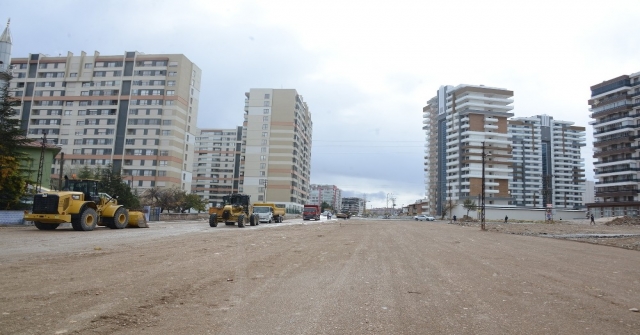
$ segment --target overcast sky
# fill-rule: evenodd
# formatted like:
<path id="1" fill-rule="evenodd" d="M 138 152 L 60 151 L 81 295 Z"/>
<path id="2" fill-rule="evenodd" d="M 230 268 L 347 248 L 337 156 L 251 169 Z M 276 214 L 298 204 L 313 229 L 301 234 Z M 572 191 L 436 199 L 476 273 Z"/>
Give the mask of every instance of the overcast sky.
<path id="1" fill-rule="evenodd" d="M 615 77 L 640 71 L 640 5 L 639 1 L 490 1 L 404 1 L 331 1 L 284 1 L 280 0 L 258 1 L 169 1 L 149 0 L 97 1 L 75 0 L 33 1 L 3 1 L 0 12 L 10 19 L 13 42 L 12 57 L 24 57 L 33 52 L 52 56 L 99 51 L 102 55 L 122 54 L 126 51 L 184 54 L 203 70 L 198 127 L 233 127 L 243 123 L 244 93 L 251 88 L 295 88 L 309 105 L 314 123 L 311 176 L 311 183 L 336 185 L 348 196 L 366 196 L 372 207 L 386 207 L 388 194 L 394 194 L 397 206 L 413 203 L 424 196 L 424 132 L 422 128 L 422 109 L 441 85 L 478 84 L 514 90 L 514 115 L 518 117 L 546 114 L 587 127 L 587 146 L 583 151 L 588 179 L 593 179 L 592 133 L 587 102 L 590 96 L 590 86 Z"/>

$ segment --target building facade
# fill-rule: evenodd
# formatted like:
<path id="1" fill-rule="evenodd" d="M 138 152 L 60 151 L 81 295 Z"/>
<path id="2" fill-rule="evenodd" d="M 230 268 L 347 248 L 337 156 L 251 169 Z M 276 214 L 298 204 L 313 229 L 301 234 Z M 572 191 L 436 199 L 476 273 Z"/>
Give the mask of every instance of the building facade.
<path id="1" fill-rule="evenodd" d="M 20 118 L 28 137 L 39 138 L 46 133 L 49 143 L 59 145 L 65 154 L 64 174 L 73 174 L 85 166 L 92 168 L 104 168 L 111 165 L 114 171 L 120 171 L 134 188 L 167 187 L 177 187 L 186 191 L 191 190 L 193 159 L 200 87 L 201 70 L 183 54 L 147 54 L 136 52 L 126 52 L 121 55 L 81 54 L 76 56 L 69 52 L 66 56 L 52 57 L 40 54 L 32 54 L 23 58 L 13 58 L 11 62 L 14 76 L 10 86 L 15 96 L 21 100 Z"/>
<path id="2" fill-rule="evenodd" d="M 240 191 L 251 196 L 252 201 L 262 201 L 285 204 L 290 212 L 300 210 L 308 200 L 310 187 L 310 167 L 313 123 L 307 104 L 295 89 L 253 89 L 245 94 L 245 114 L 243 138 L 244 156 L 241 173 L 245 179 Z"/>
<path id="3" fill-rule="evenodd" d="M 513 149 L 512 170 L 512 179 L 509 184 L 509 190 L 512 198 L 511 203 L 516 206 L 533 207 L 578 209 L 584 206 L 585 176 L 584 160 L 581 156 L 581 148 L 585 146 L 585 127 L 575 126 L 573 122 L 556 120 L 547 115 L 536 115 L 538 116 L 513 118 L 508 121 L 508 128 Z"/>
<path id="4" fill-rule="evenodd" d="M 361 198 L 353 197 L 346 197 L 342 199 L 340 211 L 344 213 L 349 213 L 352 215 L 363 215 L 365 208 L 365 200 Z"/>
<path id="5" fill-rule="evenodd" d="M 342 202 L 341 190 L 337 186 L 333 185 L 325 185 L 311 184 L 310 186 L 309 199 L 308 204 L 314 204 L 320 206 L 325 202 L 331 206 L 335 210 L 340 210 Z"/>
<path id="6" fill-rule="evenodd" d="M 197 194 L 211 206 L 214 207 L 223 203 L 222 196 L 238 192 L 242 183 L 242 178 L 240 172 L 241 162 L 243 126 L 238 127 L 230 129 L 198 129 L 195 141 L 195 155 L 194 159 L 192 193 Z"/>
<path id="7" fill-rule="evenodd" d="M 596 183 L 595 202 L 586 204 L 590 211 L 597 217 L 605 217 L 640 214 L 640 132 L 637 127 L 640 122 L 640 71 L 629 75 L 623 75 L 590 87 L 592 95 L 588 101 L 592 119 L 590 123 L 593 127 L 593 153 Z"/>
<path id="8" fill-rule="evenodd" d="M 509 206 L 511 201 L 509 190 L 510 173 L 512 172 L 512 149 L 507 127 L 507 119 L 512 116 L 513 92 L 505 89 L 463 84 L 458 86 L 442 86 L 423 110 L 423 122 L 428 143 L 425 152 L 425 177 L 429 179 L 425 186 L 426 200 L 429 204 L 428 213 L 439 216 L 450 207 L 457 209 L 462 213 L 462 203 L 467 199 L 477 201 L 482 192 L 484 174 L 485 205 L 489 207 Z"/>

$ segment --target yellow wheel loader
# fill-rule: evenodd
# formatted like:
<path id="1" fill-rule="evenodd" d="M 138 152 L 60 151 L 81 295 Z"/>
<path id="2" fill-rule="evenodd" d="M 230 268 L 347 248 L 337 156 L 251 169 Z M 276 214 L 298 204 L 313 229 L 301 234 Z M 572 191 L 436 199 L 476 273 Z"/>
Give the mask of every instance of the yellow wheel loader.
<path id="1" fill-rule="evenodd" d="M 53 191 L 40 193 L 35 195 L 31 214 L 25 213 L 24 220 L 33 221 L 35 226 L 41 230 L 53 230 L 63 223 L 70 223 L 75 231 L 91 231 L 97 226 L 104 226 L 114 229 L 122 229 L 126 227 L 137 227 L 144 228 L 148 227 L 143 213 L 138 211 L 130 211 L 118 204 L 116 199 L 105 193 L 100 193 L 97 180 L 67 180 L 63 191 Z"/>
<path id="2" fill-rule="evenodd" d="M 217 227 L 218 224 L 223 222 L 227 225 L 233 225 L 237 224 L 239 228 L 244 228 L 248 222 L 251 226 L 259 225 L 259 219 L 257 214 L 253 214 L 252 207 L 250 203 L 250 196 L 242 194 L 231 194 L 229 195 L 223 196 L 223 205 L 218 207 L 213 207 L 209 208 L 209 223 L 210 227 Z"/>

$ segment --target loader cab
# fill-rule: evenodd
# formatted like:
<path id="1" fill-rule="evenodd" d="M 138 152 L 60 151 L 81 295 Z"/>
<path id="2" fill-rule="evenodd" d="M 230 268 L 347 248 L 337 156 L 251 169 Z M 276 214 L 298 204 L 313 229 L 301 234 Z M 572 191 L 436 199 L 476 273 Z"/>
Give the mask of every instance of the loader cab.
<path id="1" fill-rule="evenodd" d="M 92 201 L 98 203 L 100 202 L 100 199 L 98 189 L 98 180 L 77 180 L 74 179 L 70 180 L 66 180 L 64 190 L 84 193 L 84 201 Z"/>

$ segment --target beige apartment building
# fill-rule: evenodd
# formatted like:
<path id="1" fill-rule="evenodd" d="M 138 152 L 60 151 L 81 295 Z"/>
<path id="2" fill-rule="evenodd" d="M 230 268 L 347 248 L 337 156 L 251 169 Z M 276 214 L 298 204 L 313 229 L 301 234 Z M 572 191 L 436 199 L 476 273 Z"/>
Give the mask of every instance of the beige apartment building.
<path id="1" fill-rule="evenodd" d="M 286 204 L 289 211 L 300 210 L 309 197 L 309 189 L 312 134 L 312 125 L 311 114 L 307 105 L 295 89 L 254 89 L 245 94 L 245 113 L 243 141 L 244 156 L 241 173 L 244 181 L 240 192 L 251 195 L 251 201 L 263 201 Z"/>
<path id="2" fill-rule="evenodd" d="M 485 203 L 487 207 L 509 206 L 511 199 L 509 188 L 510 174 L 512 170 L 512 147 L 507 127 L 507 119 L 512 116 L 513 92 L 506 89 L 463 84 L 456 86 L 441 86 L 436 96 L 428 100 L 428 105 L 423 108 L 423 127 L 426 136 L 425 153 L 425 201 L 428 205 L 423 209 L 423 213 L 439 215 L 449 206 L 454 210 L 446 212 L 461 217 L 467 212 L 462 205 L 467 198 L 477 202 L 482 192 L 484 175 Z"/>
<path id="3" fill-rule="evenodd" d="M 194 174 L 193 178 L 192 193 L 197 194 L 209 204 L 209 206 L 214 207 L 223 203 L 222 196 L 238 192 L 242 183 L 242 178 L 240 174 L 241 158 L 243 135 L 243 126 L 238 127 L 229 129 L 199 129 L 195 141 Z"/>
<path id="4" fill-rule="evenodd" d="M 201 70 L 183 54 L 146 54 L 138 52 L 126 52 L 120 55 L 101 55 L 98 51 L 91 55 L 82 52 L 77 56 L 70 52 L 65 56 L 51 56 L 36 54 L 11 60 L 14 78 L 10 83 L 14 96 L 21 99 L 20 117 L 23 121 L 22 125 L 30 138 L 41 138 L 45 133 L 49 143 L 60 146 L 64 155 L 64 174 L 71 176 L 85 166 L 92 168 L 104 168 L 112 164 L 114 171 L 120 171 L 128 182 L 136 189 L 155 187 L 177 187 L 186 191 L 191 190 L 195 137 L 200 89 Z M 51 172 L 54 178 L 59 174 L 59 160 Z"/>

